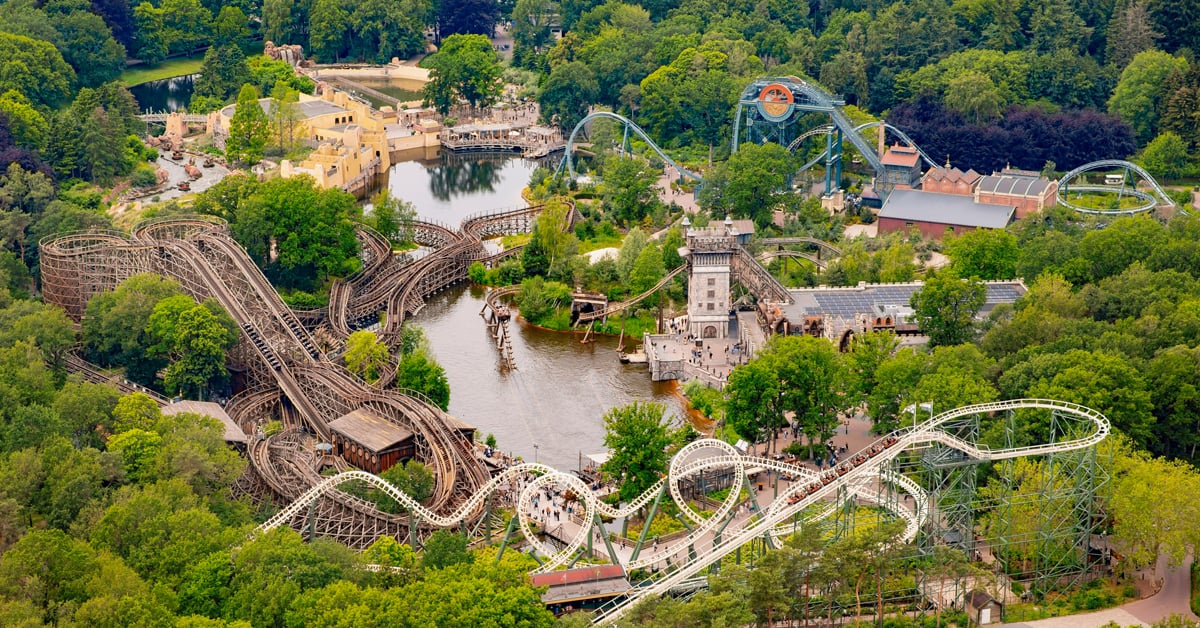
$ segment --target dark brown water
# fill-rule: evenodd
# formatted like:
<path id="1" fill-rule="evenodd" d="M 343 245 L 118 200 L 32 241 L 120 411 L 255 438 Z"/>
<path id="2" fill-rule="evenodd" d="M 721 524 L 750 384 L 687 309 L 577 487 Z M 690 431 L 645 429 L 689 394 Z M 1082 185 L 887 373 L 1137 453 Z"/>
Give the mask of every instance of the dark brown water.
<path id="1" fill-rule="evenodd" d="M 580 454 L 604 452 L 602 415 L 610 408 L 636 401 L 656 401 L 665 404 L 669 415 L 685 417 L 685 406 L 674 393 L 674 383 L 652 383 L 646 365 L 623 365 L 617 360 L 617 338 L 601 337 L 595 342 L 583 346 L 573 334 L 536 329 L 516 320 L 510 321 L 516 372 L 502 372 L 499 353 L 479 313 L 484 304 L 483 288 L 462 286 L 433 297 L 415 319 L 424 329 L 437 359 L 445 367 L 451 388 L 450 413 L 477 427 L 481 435 L 494 434 L 501 450 L 544 462 L 565 470 L 577 468 Z"/>

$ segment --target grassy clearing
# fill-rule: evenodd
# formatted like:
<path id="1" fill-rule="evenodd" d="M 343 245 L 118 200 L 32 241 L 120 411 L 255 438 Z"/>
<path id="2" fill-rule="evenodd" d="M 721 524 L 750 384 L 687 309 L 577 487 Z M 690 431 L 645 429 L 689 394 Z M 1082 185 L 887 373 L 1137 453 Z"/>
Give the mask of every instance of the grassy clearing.
<path id="1" fill-rule="evenodd" d="M 159 64 L 152 66 L 141 65 L 126 69 L 118 78 L 131 86 L 153 81 L 191 74 L 199 72 L 202 64 L 203 54 L 166 60 Z"/>

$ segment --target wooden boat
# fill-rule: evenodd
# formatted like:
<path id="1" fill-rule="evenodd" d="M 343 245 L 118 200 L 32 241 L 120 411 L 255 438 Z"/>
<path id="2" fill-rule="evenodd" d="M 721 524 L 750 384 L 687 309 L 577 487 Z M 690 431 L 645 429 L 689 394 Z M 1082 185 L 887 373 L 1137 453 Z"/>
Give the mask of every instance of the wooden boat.
<path id="1" fill-rule="evenodd" d="M 178 189 L 182 191 L 190 191 L 191 187 L 189 182 L 185 181 L 178 184 Z"/>

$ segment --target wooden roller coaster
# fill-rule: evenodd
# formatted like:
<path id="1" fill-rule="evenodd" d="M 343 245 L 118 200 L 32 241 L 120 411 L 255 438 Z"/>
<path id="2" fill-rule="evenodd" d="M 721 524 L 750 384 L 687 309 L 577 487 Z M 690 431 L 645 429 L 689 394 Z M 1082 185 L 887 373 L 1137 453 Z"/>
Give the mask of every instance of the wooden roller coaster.
<path id="1" fill-rule="evenodd" d="M 247 388 L 229 401 L 225 411 L 250 435 L 260 434 L 262 424 L 281 419 L 287 428 L 279 434 L 250 439 L 248 473 L 237 483 L 241 489 L 286 503 L 321 481 L 321 469 L 348 470 L 349 464 L 316 446 L 330 441 L 329 422 L 360 408 L 415 435 L 415 457 L 430 467 L 437 481 L 427 505 L 433 512 L 451 512 L 463 504 L 489 477 L 470 440 L 473 430 L 417 394 L 368 385 L 328 358 L 309 329 L 322 324 L 332 335 L 344 338 L 358 325 L 384 310 L 381 339 L 395 345 L 405 318 L 420 309 L 426 297 L 465 278 L 470 262 L 488 258 L 482 238 L 528 232 L 541 207 L 478 215 L 466 219 L 460 231 L 426 221 L 414 224 L 415 240 L 434 251 L 407 264 L 392 255 L 390 243 L 381 235 L 364 227 L 359 234 L 364 264 L 362 271 L 334 284 L 328 308 L 297 313 L 288 308 L 244 250 L 232 240 L 223 221 L 209 217 L 176 218 L 139 224 L 130 235 L 112 231 L 93 231 L 53 236 L 40 242 L 44 300 L 62 307 L 77 321 L 83 317 L 88 300 L 137 273 L 153 273 L 173 278 L 195 299 L 214 298 L 229 312 L 241 330 L 240 341 L 229 354 L 230 366 L 244 373 Z M 411 518 L 381 512 L 370 502 L 337 489 L 288 522 L 290 526 L 361 549 L 383 534 L 416 537 L 432 529 L 418 522 L 413 531 Z M 68 367 L 83 372 L 96 370 L 79 358 L 71 358 Z M 478 507 L 470 518 L 480 520 L 485 513 Z"/>

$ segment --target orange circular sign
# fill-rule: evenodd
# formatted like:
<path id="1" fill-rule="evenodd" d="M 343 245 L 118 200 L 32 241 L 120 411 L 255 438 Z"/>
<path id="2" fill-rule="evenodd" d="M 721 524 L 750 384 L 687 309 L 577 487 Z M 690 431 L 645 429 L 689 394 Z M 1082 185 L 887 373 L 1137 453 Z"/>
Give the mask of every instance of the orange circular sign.
<path id="1" fill-rule="evenodd" d="M 794 97 L 790 89 L 784 85 L 777 83 L 773 83 L 764 87 L 759 94 L 760 108 L 763 113 L 773 117 L 781 117 L 788 114 L 794 101 Z"/>

